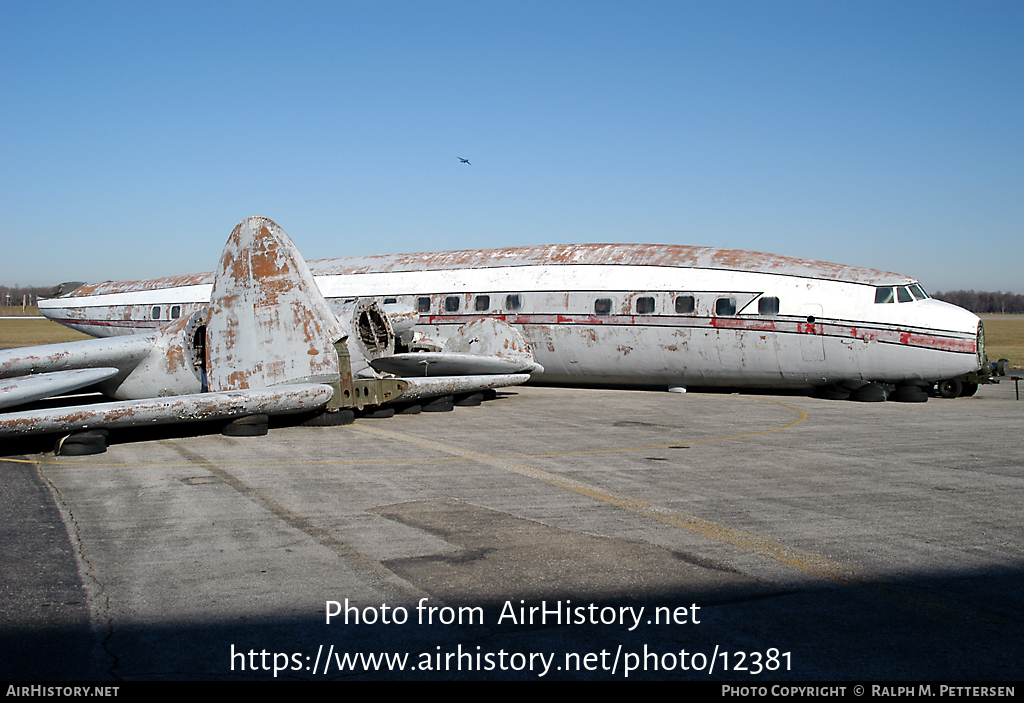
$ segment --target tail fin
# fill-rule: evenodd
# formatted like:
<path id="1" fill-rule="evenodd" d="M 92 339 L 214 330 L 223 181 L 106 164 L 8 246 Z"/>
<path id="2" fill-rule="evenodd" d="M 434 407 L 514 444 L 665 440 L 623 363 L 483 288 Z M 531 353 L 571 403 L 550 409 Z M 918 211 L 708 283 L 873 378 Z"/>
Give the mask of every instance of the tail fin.
<path id="1" fill-rule="evenodd" d="M 291 239 L 276 223 L 264 217 L 251 217 L 238 224 L 228 239 L 217 268 L 211 299 L 206 341 L 209 390 L 216 391 L 268 387 L 290 383 L 310 382 L 335 383 L 339 376 L 338 356 L 333 345 L 344 333 L 316 285 L 312 275 Z"/>

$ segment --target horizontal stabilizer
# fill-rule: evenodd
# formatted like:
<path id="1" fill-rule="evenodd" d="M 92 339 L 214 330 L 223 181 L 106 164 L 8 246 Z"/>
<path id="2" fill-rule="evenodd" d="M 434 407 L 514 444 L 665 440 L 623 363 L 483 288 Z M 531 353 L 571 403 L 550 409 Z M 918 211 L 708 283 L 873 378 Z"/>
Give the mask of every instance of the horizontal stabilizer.
<path id="1" fill-rule="evenodd" d="M 103 367 L 132 368 L 152 350 L 155 338 L 154 334 L 139 334 L 111 338 L 95 339 L 5 350 L 0 351 L 0 378 L 7 378 L 74 369 Z"/>
<path id="2" fill-rule="evenodd" d="M 540 365 L 528 358 L 504 358 L 496 356 L 482 356 L 464 353 L 434 352 L 414 352 L 393 355 L 372 360 L 370 364 L 375 370 L 404 377 L 458 376 L 480 374 L 502 374 L 535 373 L 544 370 Z"/>
<path id="3" fill-rule="evenodd" d="M 118 368 L 99 367 L 95 368 L 53 372 L 0 380 L 0 409 L 19 405 L 77 390 L 100 382 L 119 374 Z"/>
<path id="4" fill-rule="evenodd" d="M 502 374 L 497 375 L 455 376 L 420 378 L 405 378 L 401 380 L 409 385 L 398 402 L 465 393 L 522 384 L 529 379 L 529 374 Z"/>
<path id="5" fill-rule="evenodd" d="M 98 428 L 137 427 L 234 418 L 254 414 L 288 414 L 315 410 L 325 405 L 333 395 L 333 389 L 325 384 L 306 383 L 277 386 L 270 388 L 235 390 L 51 409 L 0 414 L 0 436 L 16 436 Z"/>

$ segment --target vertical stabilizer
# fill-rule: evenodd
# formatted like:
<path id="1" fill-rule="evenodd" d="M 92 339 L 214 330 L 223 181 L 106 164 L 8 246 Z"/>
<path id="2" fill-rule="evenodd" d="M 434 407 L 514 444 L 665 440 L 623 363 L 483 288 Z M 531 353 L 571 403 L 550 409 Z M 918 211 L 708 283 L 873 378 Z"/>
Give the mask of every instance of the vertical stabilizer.
<path id="1" fill-rule="evenodd" d="M 331 383 L 337 381 L 339 374 L 338 357 L 333 344 L 343 333 L 293 242 L 276 223 L 264 217 L 251 217 L 238 224 L 226 244 L 215 275 L 207 331 L 207 366 L 210 391 L 268 387 L 289 383 L 310 382 Z"/>

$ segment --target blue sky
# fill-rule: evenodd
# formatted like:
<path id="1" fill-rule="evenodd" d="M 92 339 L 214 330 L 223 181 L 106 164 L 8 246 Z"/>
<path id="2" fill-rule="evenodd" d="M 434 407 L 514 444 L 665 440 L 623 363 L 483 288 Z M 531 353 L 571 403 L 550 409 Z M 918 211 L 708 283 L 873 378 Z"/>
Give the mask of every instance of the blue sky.
<path id="1" fill-rule="evenodd" d="M 115 280 L 211 270 L 232 227 L 249 214 L 270 216 L 292 236 L 305 258 L 567 242 L 655 242 L 752 249 L 890 270 L 917 276 L 928 289 L 1024 290 L 1024 2 L 525 2 L 31 2 L 0 0 L 0 284 L 42 285 L 67 280 Z"/>

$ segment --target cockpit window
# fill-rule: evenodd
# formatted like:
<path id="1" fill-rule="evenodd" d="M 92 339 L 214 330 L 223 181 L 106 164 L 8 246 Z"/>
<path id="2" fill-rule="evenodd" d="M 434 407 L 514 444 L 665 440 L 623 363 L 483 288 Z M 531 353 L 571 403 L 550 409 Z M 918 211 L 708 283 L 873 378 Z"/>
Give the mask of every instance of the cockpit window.
<path id="1" fill-rule="evenodd" d="M 891 303 L 895 302 L 894 297 L 894 292 L 892 287 L 882 287 L 876 288 L 875 301 L 876 304 L 883 303 Z"/>
<path id="2" fill-rule="evenodd" d="M 913 302 L 914 299 L 911 294 L 909 290 L 905 286 L 901 286 L 896 288 L 898 302 L 903 303 L 909 302 Z"/>
<path id="3" fill-rule="evenodd" d="M 928 298 L 927 293 L 923 290 L 919 284 L 912 284 L 909 289 L 916 299 L 921 300 Z"/>

